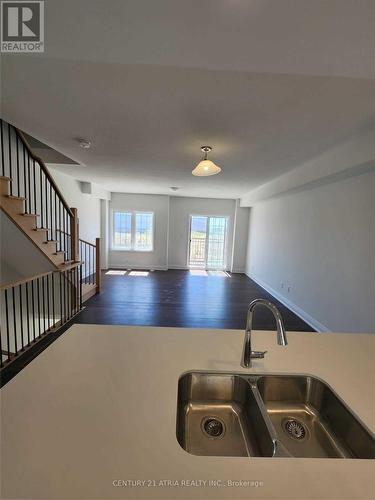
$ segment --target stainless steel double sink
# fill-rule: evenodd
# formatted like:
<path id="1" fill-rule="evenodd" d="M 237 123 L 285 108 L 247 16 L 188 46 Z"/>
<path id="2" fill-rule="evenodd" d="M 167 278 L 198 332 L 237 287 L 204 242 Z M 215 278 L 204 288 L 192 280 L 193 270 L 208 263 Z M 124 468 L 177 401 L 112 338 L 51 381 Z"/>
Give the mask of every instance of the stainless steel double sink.
<path id="1" fill-rule="evenodd" d="M 325 382 L 315 377 L 307 375 L 256 375 L 198 372 L 188 372 L 180 378 L 178 387 L 177 428 L 177 438 L 182 448 L 193 455 L 220 456 L 330 458 L 375 459 L 375 437 L 359 420 L 348 407 Z"/>

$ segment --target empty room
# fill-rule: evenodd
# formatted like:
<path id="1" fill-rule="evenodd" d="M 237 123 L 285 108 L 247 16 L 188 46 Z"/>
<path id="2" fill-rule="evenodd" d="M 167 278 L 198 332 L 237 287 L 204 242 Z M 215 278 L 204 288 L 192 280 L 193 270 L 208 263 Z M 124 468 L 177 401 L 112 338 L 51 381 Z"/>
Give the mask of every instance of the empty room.
<path id="1" fill-rule="evenodd" d="M 26 0 L 1 2 L 0 227 L 0 363 L 1 499 L 140 499 L 371 500 L 375 495 L 375 83 L 375 0 Z"/>

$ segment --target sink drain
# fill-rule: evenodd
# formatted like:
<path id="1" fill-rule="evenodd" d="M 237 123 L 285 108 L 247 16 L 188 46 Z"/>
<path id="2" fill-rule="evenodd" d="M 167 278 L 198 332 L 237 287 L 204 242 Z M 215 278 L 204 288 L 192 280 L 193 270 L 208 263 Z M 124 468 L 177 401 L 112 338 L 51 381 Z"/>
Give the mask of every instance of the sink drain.
<path id="1" fill-rule="evenodd" d="M 202 422 L 202 428 L 205 433 L 206 434 L 211 437 L 222 437 L 225 431 L 225 428 L 224 423 L 215 417 L 206 417 Z"/>
<path id="2" fill-rule="evenodd" d="M 301 422 L 295 419 L 289 419 L 284 422 L 284 428 L 288 435 L 293 438 L 297 440 L 302 440 L 306 437 L 307 433 L 306 428 Z"/>

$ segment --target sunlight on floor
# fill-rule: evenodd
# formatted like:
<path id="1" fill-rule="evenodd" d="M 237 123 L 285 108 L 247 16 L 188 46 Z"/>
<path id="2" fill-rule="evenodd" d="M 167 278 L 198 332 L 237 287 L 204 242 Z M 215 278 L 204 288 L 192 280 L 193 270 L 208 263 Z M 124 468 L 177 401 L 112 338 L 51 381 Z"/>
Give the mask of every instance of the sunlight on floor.
<path id="1" fill-rule="evenodd" d="M 196 276 L 208 276 L 207 272 L 204 270 L 191 270 L 189 271 L 191 275 Z"/>
<path id="2" fill-rule="evenodd" d="M 224 271 L 209 271 L 209 275 L 212 276 L 214 276 L 226 278 L 231 278 L 231 276 L 228 272 Z"/>
<path id="3" fill-rule="evenodd" d="M 214 271 L 196 270 L 193 269 L 189 271 L 192 276 L 205 276 L 205 277 L 209 276 L 213 276 L 225 278 L 229 278 L 231 277 L 229 273 L 225 271 Z"/>
<path id="4" fill-rule="evenodd" d="M 212 276 L 224 278 L 231 278 L 231 276 L 228 272 L 224 271 L 208 271 L 200 269 L 191 269 L 189 271 L 190 275 L 195 276 L 203 276 L 205 277 Z M 109 270 L 104 274 L 108 275 L 125 276 L 123 275 L 134 276 L 139 276 L 146 277 L 154 270 L 148 271 L 133 271 L 129 269 L 127 270 Z"/>

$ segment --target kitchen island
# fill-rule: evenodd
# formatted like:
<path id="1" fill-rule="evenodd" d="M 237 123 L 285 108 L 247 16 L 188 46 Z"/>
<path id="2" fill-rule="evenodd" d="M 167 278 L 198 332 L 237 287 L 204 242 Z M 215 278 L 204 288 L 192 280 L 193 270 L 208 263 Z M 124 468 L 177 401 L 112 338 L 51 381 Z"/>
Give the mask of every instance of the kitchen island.
<path id="1" fill-rule="evenodd" d="M 309 374 L 324 379 L 371 431 L 375 433 L 375 401 L 373 385 L 375 378 L 375 335 L 347 334 L 288 333 L 289 346 L 277 346 L 275 332 L 258 331 L 253 333 L 253 348 L 268 351 L 264 359 L 253 360 L 253 366 L 246 370 L 240 366 L 244 331 L 228 330 L 85 325 L 74 325 L 14 378 L 1 391 L 1 498 L 38 499 L 134 499 L 139 498 L 158 499 L 293 499 L 297 500 L 336 499 L 342 500 L 373 499 L 375 494 L 375 460 L 223 457 L 195 456 L 183 450 L 176 439 L 176 418 L 178 381 L 181 375 L 189 371 L 208 371 L 238 373 Z"/>

